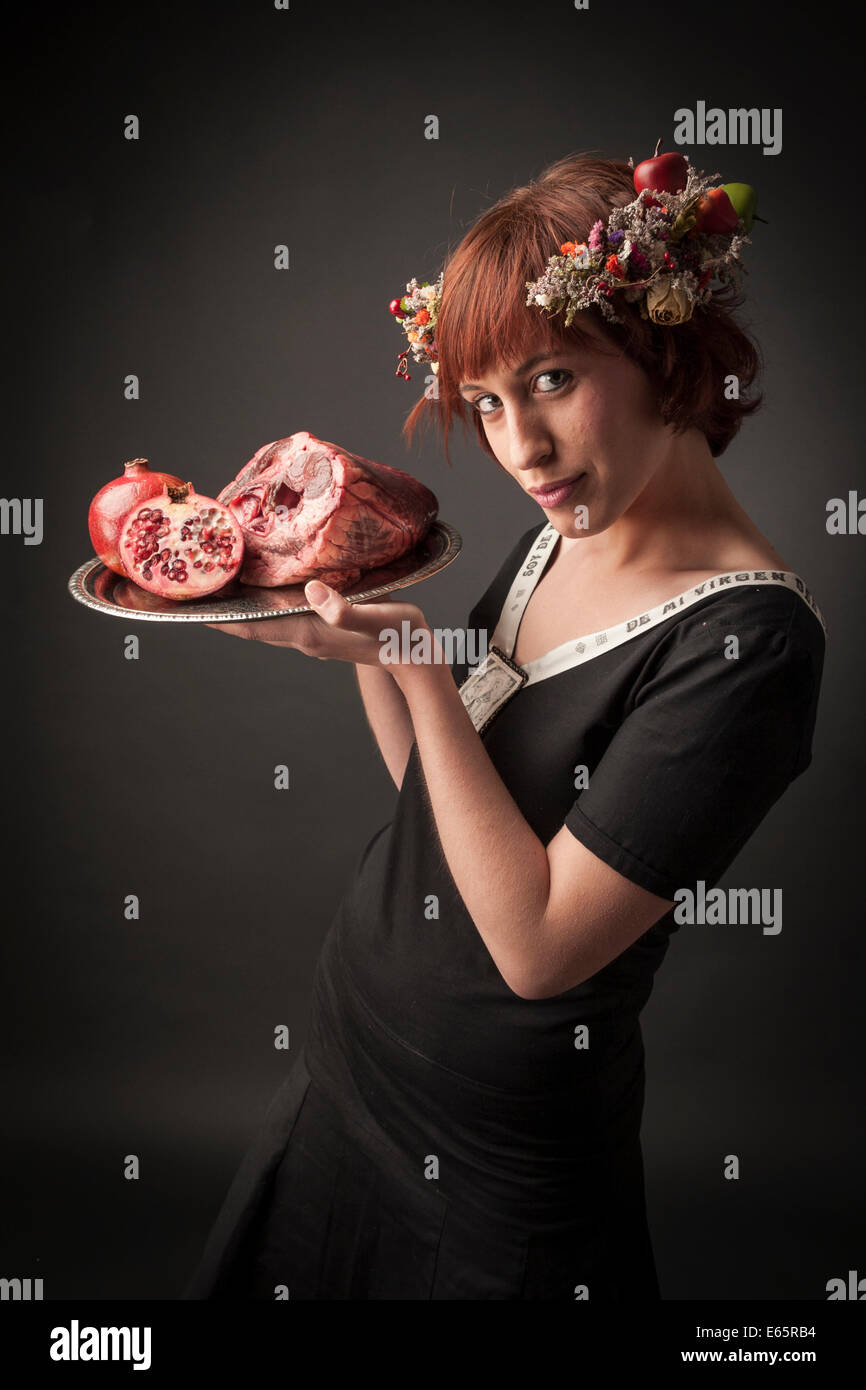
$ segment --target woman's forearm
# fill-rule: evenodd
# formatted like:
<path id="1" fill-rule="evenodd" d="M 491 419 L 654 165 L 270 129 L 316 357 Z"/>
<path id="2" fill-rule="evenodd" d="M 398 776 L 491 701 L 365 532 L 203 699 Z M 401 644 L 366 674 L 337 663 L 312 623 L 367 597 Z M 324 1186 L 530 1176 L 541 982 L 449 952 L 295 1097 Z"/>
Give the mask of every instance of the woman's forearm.
<path id="1" fill-rule="evenodd" d="M 415 734 L 407 703 L 389 668 L 383 665 L 356 664 L 355 671 L 368 723 L 386 766 L 397 788 L 401 787 L 406 765 Z"/>
<path id="2" fill-rule="evenodd" d="M 526 966 L 539 949 L 538 933 L 547 907 L 551 879 L 546 848 L 526 821 L 492 763 L 462 701 L 447 664 L 432 664 L 395 667 L 395 680 L 402 690 L 413 726 L 430 803 L 446 861 L 468 911 L 506 983 L 519 994 Z"/>

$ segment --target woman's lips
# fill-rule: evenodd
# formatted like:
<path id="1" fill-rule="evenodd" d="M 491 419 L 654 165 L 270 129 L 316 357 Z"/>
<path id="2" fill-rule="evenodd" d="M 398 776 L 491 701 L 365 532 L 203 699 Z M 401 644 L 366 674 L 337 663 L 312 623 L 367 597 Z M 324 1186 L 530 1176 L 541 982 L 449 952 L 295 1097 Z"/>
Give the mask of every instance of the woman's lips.
<path id="1" fill-rule="evenodd" d="M 543 489 L 533 489 L 529 490 L 542 507 L 548 509 L 560 506 L 567 500 L 573 490 L 585 475 L 585 473 L 581 473 L 571 480 L 557 486 Z"/>

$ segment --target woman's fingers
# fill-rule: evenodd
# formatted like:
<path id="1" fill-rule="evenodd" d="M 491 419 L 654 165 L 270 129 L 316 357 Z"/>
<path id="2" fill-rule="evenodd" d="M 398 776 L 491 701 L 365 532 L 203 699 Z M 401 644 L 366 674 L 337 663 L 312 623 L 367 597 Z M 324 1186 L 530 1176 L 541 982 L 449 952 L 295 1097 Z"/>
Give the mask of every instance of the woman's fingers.
<path id="1" fill-rule="evenodd" d="M 316 620 L 305 614 L 292 617 L 242 621 L 227 623 L 209 623 L 205 625 L 214 630 L 250 640 L 255 640 L 273 645 L 288 646 L 301 645 L 311 623 Z"/>
<path id="2" fill-rule="evenodd" d="M 216 623 L 207 623 L 204 625 L 218 632 L 223 632 L 232 635 L 249 638 L 251 635 L 248 629 L 253 625 L 247 622 L 233 622 L 224 624 Z"/>
<path id="3" fill-rule="evenodd" d="M 305 614 L 283 619 L 279 618 L 223 624 L 206 624 L 210 628 L 264 644 L 293 649 L 305 655 L 322 659 L 339 659 L 354 662 L 366 662 L 371 658 L 371 638 L 367 635 L 330 625 L 317 615 Z"/>
<path id="4" fill-rule="evenodd" d="M 293 648 L 308 656 L 323 660 L 333 659 L 362 664 L 377 664 L 384 640 L 388 634 L 402 631 L 401 625 L 408 620 L 411 628 L 425 623 L 423 615 L 416 605 L 398 602 L 352 604 L 335 589 L 318 581 L 310 581 L 305 587 L 305 595 L 314 613 L 231 623 L 207 623 L 215 630 L 269 645 Z"/>
<path id="5" fill-rule="evenodd" d="M 334 590 L 316 581 L 311 581 L 307 587 L 312 592 L 316 592 L 316 586 L 323 591 L 322 601 L 315 605 L 314 614 L 300 614 L 264 619 L 239 621 L 228 623 L 206 623 L 209 628 L 249 640 L 261 641 L 271 645 L 294 646 L 300 649 L 317 633 L 321 636 L 323 625 L 348 629 L 362 625 L 353 616 L 353 607 Z M 308 601 L 312 602 L 311 596 L 307 594 Z"/>
<path id="6" fill-rule="evenodd" d="M 379 641 L 382 630 L 400 626 L 400 622 L 408 620 L 412 626 L 426 624 L 423 615 L 416 605 L 404 602 L 374 601 L 353 604 L 349 602 L 337 591 L 318 581 L 310 581 L 305 587 L 305 595 L 317 613 L 330 627 L 357 632 Z"/>

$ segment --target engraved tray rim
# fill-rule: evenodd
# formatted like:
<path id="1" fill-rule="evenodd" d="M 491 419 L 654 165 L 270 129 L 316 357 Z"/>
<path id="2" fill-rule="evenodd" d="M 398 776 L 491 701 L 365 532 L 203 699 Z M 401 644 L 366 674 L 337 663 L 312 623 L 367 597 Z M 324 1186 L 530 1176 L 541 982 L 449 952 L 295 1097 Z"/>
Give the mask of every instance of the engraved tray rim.
<path id="1" fill-rule="evenodd" d="M 76 601 L 95 611 L 132 621 L 183 622 L 230 622 L 255 621 L 314 613 L 314 609 L 305 600 L 291 607 L 259 608 L 241 592 L 222 600 L 222 606 L 216 607 L 205 599 L 178 602 L 176 611 L 139 610 L 108 601 L 94 592 L 93 584 L 106 567 L 96 556 L 77 568 L 68 581 L 67 590 Z M 346 602 L 357 603 L 386 595 L 440 572 L 456 559 L 462 548 L 462 538 L 454 526 L 437 518 L 420 545 L 427 545 L 432 535 L 438 535 L 442 545 L 438 553 L 407 573 L 385 583 L 345 593 Z M 304 581 L 296 585 L 274 586 L 272 592 L 279 593 L 295 587 L 302 596 Z M 262 594 L 270 591 L 256 585 L 255 593 Z M 370 574 L 388 566 L 376 566 Z"/>

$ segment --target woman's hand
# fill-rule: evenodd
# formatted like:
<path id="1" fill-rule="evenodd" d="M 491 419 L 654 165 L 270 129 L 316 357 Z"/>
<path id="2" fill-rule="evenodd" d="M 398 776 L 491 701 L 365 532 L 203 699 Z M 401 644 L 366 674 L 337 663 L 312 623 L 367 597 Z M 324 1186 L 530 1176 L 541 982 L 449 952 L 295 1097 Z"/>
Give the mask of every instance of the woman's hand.
<path id="1" fill-rule="evenodd" d="M 254 621 L 207 625 L 218 631 L 280 647 L 290 647 L 319 660 L 335 659 L 365 665 L 379 665 L 382 654 L 388 651 L 388 634 L 396 632 L 398 639 L 404 634 L 403 623 L 409 622 L 408 637 L 418 630 L 430 631 L 418 605 L 402 602 L 365 602 L 350 604 L 337 590 L 312 579 L 305 587 L 305 595 L 315 613 Z M 409 651 L 409 639 L 399 645 Z"/>

